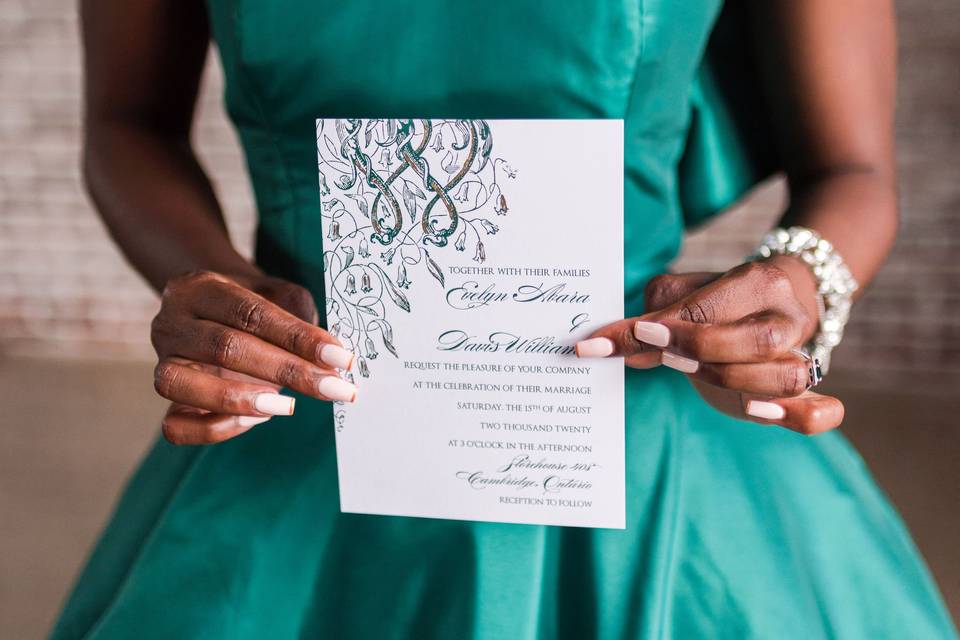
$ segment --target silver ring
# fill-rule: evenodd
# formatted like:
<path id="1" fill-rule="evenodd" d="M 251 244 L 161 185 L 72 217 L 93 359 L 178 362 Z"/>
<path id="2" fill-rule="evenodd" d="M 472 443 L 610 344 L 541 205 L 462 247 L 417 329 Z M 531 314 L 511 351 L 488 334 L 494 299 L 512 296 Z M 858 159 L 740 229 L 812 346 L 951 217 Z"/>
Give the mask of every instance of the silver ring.
<path id="1" fill-rule="evenodd" d="M 818 385 L 823 380 L 823 374 L 819 358 L 812 357 L 805 349 L 798 347 L 790 350 L 795 354 L 807 361 L 808 365 L 808 383 L 805 388 L 808 390 Z"/>

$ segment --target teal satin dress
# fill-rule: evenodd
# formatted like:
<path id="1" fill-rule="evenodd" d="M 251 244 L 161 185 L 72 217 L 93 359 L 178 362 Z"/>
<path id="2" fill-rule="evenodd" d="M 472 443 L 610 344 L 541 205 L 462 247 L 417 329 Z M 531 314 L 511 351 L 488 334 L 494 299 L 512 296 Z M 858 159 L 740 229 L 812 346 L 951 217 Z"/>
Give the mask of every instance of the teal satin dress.
<path id="1" fill-rule="evenodd" d="M 725 417 L 703 403 L 682 374 L 664 368 L 626 373 L 627 529 L 603 530 L 340 514 L 331 405 L 301 397 L 293 418 L 277 418 L 225 444 L 190 448 L 158 442 L 134 475 L 53 631 L 52 638 L 405 639 L 839 638 L 851 639 L 956 637 L 939 595 L 906 530 L 855 452 L 838 432 L 810 438 Z M 626 313 L 641 313 L 643 284 L 675 258 L 685 229 L 685 202 L 718 207 L 744 177 L 734 151 L 703 144 L 725 139 L 704 129 L 727 121 L 701 112 L 711 88 L 703 83 L 701 62 L 719 8 L 719 0 L 518 0 L 404 1 L 208 0 L 211 24 L 227 76 L 225 102 L 242 141 L 260 212 L 257 259 L 267 271 L 308 286 L 323 307 L 322 243 L 314 130 L 315 117 L 625 118 Z"/>

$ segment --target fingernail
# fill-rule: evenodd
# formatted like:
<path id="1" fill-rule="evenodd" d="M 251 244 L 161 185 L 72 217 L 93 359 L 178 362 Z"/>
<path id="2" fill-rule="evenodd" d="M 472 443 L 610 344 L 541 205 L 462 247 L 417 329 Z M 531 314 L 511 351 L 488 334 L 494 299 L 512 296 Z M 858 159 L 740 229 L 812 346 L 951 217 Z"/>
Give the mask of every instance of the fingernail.
<path id="1" fill-rule="evenodd" d="M 593 357 L 607 357 L 614 353 L 614 344 L 610 339 L 603 337 L 598 337 L 580 341 L 575 344 L 575 352 L 578 358 Z"/>
<path id="2" fill-rule="evenodd" d="M 251 427 L 265 422 L 271 419 L 271 416 L 240 416 L 237 420 L 239 427 Z"/>
<path id="3" fill-rule="evenodd" d="M 347 370 L 351 369 L 354 359 L 354 354 L 347 350 L 339 346 L 332 344 L 324 344 L 320 350 L 319 358 L 321 362 L 331 367 Z"/>
<path id="4" fill-rule="evenodd" d="M 699 362 L 695 360 L 664 351 L 661 354 L 661 363 L 665 366 L 689 374 L 695 373 L 699 367 Z"/>
<path id="5" fill-rule="evenodd" d="M 259 412 L 271 415 L 292 415 L 294 412 L 295 398 L 274 393 L 265 392 L 257 395 L 254 401 L 254 406 Z"/>
<path id="6" fill-rule="evenodd" d="M 355 385 L 336 376 L 324 376 L 320 381 L 318 385 L 318 390 L 320 394 L 332 400 L 339 401 L 354 402 L 356 397 L 357 390 Z"/>
<path id="7" fill-rule="evenodd" d="M 754 400 L 749 400 L 745 409 L 747 414 L 754 417 L 771 420 L 779 420 L 785 418 L 785 409 L 776 403 Z"/>
<path id="8" fill-rule="evenodd" d="M 668 327 L 660 323 L 643 321 L 636 321 L 633 330 L 635 338 L 642 342 L 659 347 L 665 347 L 669 344 L 670 338 L 670 332 Z"/>

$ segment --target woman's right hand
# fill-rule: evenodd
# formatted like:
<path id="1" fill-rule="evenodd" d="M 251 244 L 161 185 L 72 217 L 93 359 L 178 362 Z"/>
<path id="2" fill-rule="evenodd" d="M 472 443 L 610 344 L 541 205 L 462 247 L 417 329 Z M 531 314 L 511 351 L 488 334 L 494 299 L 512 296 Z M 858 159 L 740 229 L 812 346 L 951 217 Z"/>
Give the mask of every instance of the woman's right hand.
<path id="1" fill-rule="evenodd" d="M 294 398 L 276 393 L 282 386 L 321 400 L 354 402 L 357 387 L 339 377 L 336 369 L 350 370 L 354 358 L 332 334 L 317 326 L 318 313 L 311 294 L 303 287 L 273 277 L 230 277 L 200 270 L 170 280 L 163 292 L 160 310 L 151 325 L 151 339 L 159 359 L 155 372 L 155 387 L 160 395 L 172 401 L 161 426 L 166 439 L 175 444 L 210 444 L 232 438 L 277 415 L 292 415 L 294 408 Z"/>

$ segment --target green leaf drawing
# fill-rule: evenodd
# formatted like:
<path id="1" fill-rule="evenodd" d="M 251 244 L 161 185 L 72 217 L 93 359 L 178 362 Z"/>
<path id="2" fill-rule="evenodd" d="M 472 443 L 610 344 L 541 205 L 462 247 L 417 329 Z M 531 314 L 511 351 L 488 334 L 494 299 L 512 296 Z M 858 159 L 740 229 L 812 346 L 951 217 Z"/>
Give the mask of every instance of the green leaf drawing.
<path id="1" fill-rule="evenodd" d="M 347 194 L 347 196 L 356 202 L 361 212 L 365 217 L 369 217 L 368 209 L 368 205 L 364 197 L 360 195 L 354 194 Z"/>
<path id="2" fill-rule="evenodd" d="M 428 252 L 424 250 L 428 270 L 433 277 L 439 282 L 441 286 L 444 286 L 444 276 L 439 266 L 431 257 Z"/>
<path id="3" fill-rule="evenodd" d="M 328 135 L 323 135 L 324 142 L 333 158 L 338 159 L 341 157 L 339 148 L 336 147 Z"/>
<path id="4" fill-rule="evenodd" d="M 386 321 L 382 319 L 377 319 L 367 323 L 367 330 L 369 331 L 372 326 L 376 326 L 380 330 L 384 346 L 390 353 L 398 358 L 398 354 L 393 343 L 393 333 L 391 325 Z"/>
<path id="5" fill-rule="evenodd" d="M 390 278 L 379 265 L 372 263 L 370 265 L 379 275 L 383 283 L 384 287 L 395 304 L 405 311 L 410 312 L 410 307 L 409 302 L 402 292 L 398 290 Z"/>
<path id="6" fill-rule="evenodd" d="M 410 216 L 411 222 L 416 221 L 417 207 L 416 196 L 410 188 L 409 182 L 405 180 L 404 183 L 402 196 L 403 198 L 404 204 Z"/>
<path id="7" fill-rule="evenodd" d="M 442 161 L 441 165 L 445 172 L 452 174 L 456 172 L 458 168 L 456 163 L 454 154 L 448 151 Z"/>
<path id="8" fill-rule="evenodd" d="M 365 128 L 365 142 L 366 146 L 370 145 L 374 129 L 377 125 L 378 121 L 374 119 L 370 119 Z"/>
<path id="9" fill-rule="evenodd" d="M 408 180 L 404 179 L 406 185 L 418 198 L 422 199 L 426 199 L 426 196 L 422 190 L 414 183 Z"/>

